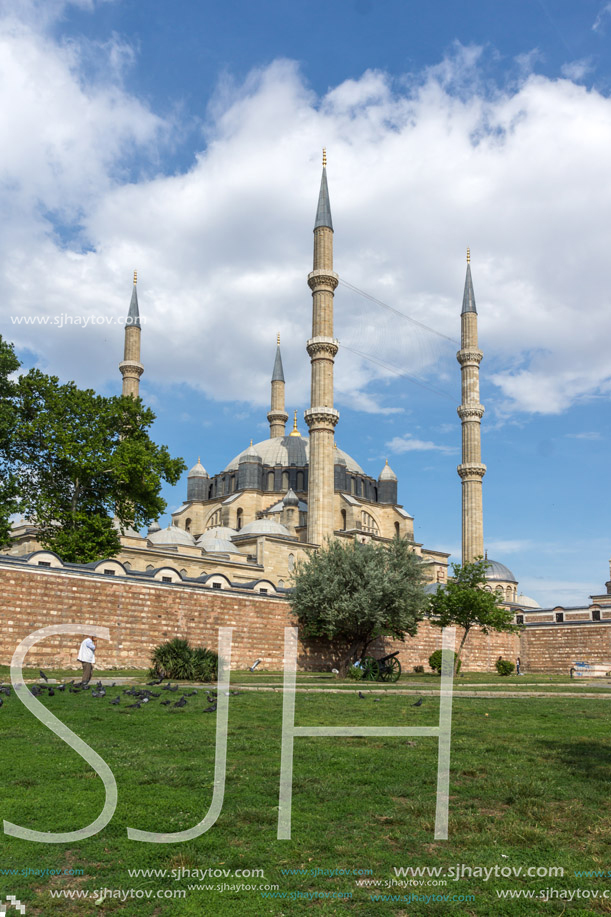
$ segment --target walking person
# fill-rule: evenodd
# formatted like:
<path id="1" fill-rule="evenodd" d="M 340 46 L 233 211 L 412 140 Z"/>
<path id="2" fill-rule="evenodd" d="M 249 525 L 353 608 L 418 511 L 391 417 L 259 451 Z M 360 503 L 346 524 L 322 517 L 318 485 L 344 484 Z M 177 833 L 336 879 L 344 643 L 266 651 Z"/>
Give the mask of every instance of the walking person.
<path id="1" fill-rule="evenodd" d="M 521 665 L 520 661 L 520 657 L 517 657 L 516 662 L 516 673 L 519 677 L 520 673 L 520 666 Z"/>
<path id="2" fill-rule="evenodd" d="M 82 686 L 86 686 L 90 681 L 95 661 L 95 653 L 96 647 L 95 640 L 95 636 L 89 636 L 82 641 L 77 658 L 77 661 L 81 662 L 83 670 Z"/>

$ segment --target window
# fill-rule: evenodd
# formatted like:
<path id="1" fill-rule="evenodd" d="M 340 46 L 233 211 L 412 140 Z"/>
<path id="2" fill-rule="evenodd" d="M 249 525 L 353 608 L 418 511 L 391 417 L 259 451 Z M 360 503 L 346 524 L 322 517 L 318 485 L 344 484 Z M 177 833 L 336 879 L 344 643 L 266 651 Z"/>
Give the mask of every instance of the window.
<path id="1" fill-rule="evenodd" d="M 51 567 L 51 563 L 47 561 L 38 561 L 37 565 L 45 567 Z"/>
<path id="2" fill-rule="evenodd" d="M 221 525 L 221 509 L 217 509 L 212 515 L 209 519 L 207 525 L 207 529 L 213 528 Z"/>
<path id="3" fill-rule="evenodd" d="M 297 491 L 301 492 L 302 491 L 304 490 L 304 476 L 303 472 L 299 471 L 297 474 Z"/>
<path id="4" fill-rule="evenodd" d="M 395 535 L 396 537 L 400 537 L 400 526 L 399 522 L 395 522 L 394 526 L 395 530 Z"/>
<path id="5" fill-rule="evenodd" d="M 516 624 L 519 625 L 523 625 L 524 623 L 524 617 L 522 614 L 518 614 L 517 616 L 516 614 Z"/>
<path id="6" fill-rule="evenodd" d="M 592 620 L 595 621 L 600 621 L 601 619 L 601 613 L 600 609 L 592 609 Z"/>
<path id="7" fill-rule="evenodd" d="M 114 576 L 116 571 L 113 569 L 104 569 L 103 571 L 104 575 Z"/>
<path id="8" fill-rule="evenodd" d="M 364 531 L 375 535 L 379 534 L 378 526 L 375 520 L 368 512 L 362 511 L 361 516 L 361 526 Z"/>
<path id="9" fill-rule="evenodd" d="M 288 471 L 284 471 L 282 474 L 282 487 L 283 491 L 288 491 L 290 484 L 289 479 L 289 475 Z"/>
<path id="10" fill-rule="evenodd" d="M 354 477 L 351 477 L 350 482 L 350 493 L 353 494 L 355 493 L 355 481 Z"/>
<path id="11" fill-rule="evenodd" d="M 294 554 L 290 553 L 288 557 L 288 568 L 289 572 L 292 572 L 294 568 L 295 563 L 295 559 Z"/>
<path id="12" fill-rule="evenodd" d="M 345 531 L 347 528 L 347 517 L 346 510 L 342 509 L 341 511 L 342 525 L 342 531 Z"/>
<path id="13" fill-rule="evenodd" d="M 267 490 L 272 491 L 274 490 L 274 472 L 270 471 L 267 476 Z"/>
<path id="14" fill-rule="evenodd" d="M 190 517 L 185 520 L 185 530 L 186 532 L 190 532 L 191 526 L 192 521 Z"/>
<path id="15" fill-rule="evenodd" d="M 213 584 L 212 582 L 212 587 L 216 589 L 220 589 L 222 588 L 222 584 L 218 582 L 214 582 Z"/>
<path id="16" fill-rule="evenodd" d="M 268 589 L 266 588 L 260 588 L 259 592 L 261 593 L 259 594 L 268 594 Z"/>
<path id="17" fill-rule="evenodd" d="M 168 576 L 162 576 L 161 579 L 162 582 L 167 583 L 172 583 L 172 577 Z"/>
<path id="18" fill-rule="evenodd" d="M 236 479 L 235 475 L 232 475 L 231 478 L 231 490 L 233 493 L 236 489 Z"/>
<path id="19" fill-rule="evenodd" d="M 236 528 L 238 532 L 242 527 L 243 523 L 243 512 L 242 508 L 238 508 L 237 513 Z"/>
<path id="20" fill-rule="evenodd" d="M 556 623 L 562 623 L 564 620 L 564 614 L 561 612 L 556 612 L 555 617 Z"/>

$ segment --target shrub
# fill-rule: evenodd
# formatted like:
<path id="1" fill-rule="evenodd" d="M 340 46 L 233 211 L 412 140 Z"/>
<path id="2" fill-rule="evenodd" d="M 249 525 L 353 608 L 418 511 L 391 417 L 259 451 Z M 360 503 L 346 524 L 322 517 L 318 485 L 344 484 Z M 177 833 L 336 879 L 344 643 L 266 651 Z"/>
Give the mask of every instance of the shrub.
<path id="1" fill-rule="evenodd" d="M 439 674 L 441 674 L 442 656 L 442 650 L 436 650 L 431 655 L 428 660 L 430 668 Z M 459 674 L 461 667 L 461 662 L 460 658 L 456 664 L 456 654 L 452 652 L 448 654 L 451 656 L 452 661 L 456 666 L 455 674 Z"/>
<path id="2" fill-rule="evenodd" d="M 353 680 L 361 680 L 363 677 L 363 671 L 362 667 L 353 664 L 348 667 L 346 671 L 346 677 Z"/>
<path id="3" fill-rule="evenodd" d="M 168 678 L 184 680 L 212 681 L 217 677 L 218 667 L 218 655 L 213 651 L 202 647 L 192 648 L 186 639 L 176 638 L 156 647 L 152 654 L 152 665 L 151 674 Z"/>
<path id="4" fill-rule="evenodd" d="M 499 675 L 504 676 L 508 676 L 512 674 L 515 667 L 513 663 L 507 660 L 500 658 L 496 661 L 495 666 Z"/>
<path id="5" fill-rule="evenodd" d="M 414 672 L 419 674 L 424 673 L 424 666 L 422 665 L 417 665 L 412 668 Z"/>

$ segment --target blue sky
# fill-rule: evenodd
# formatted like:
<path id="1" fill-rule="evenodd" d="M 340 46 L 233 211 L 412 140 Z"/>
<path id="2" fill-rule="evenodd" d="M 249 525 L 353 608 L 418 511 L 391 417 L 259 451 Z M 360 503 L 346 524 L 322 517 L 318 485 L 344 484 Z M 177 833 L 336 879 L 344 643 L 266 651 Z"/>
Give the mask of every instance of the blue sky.
<path id="1" fill-rule="evenodd" d="M 116 320 L 128 310 L 132 270 L 138 269 L 143 332 L 143 396 L 158 414 L 154 435 L 192 465 L 199 454 L 212 475 L 250 442 L 267 438 L 266 415 L 276 332 L 281 331 L 289 411 L 298 410 L 300 429 L 310 390 L 307 354 L 311 301 L 307 285 L 322 146 L 327 146 L 337 270 L 343 281 L 336 294 L 336 334 L 343 346 L 336 362 L 337 442 L 375 477 L 387 458 L 399 477 L 400 502 L 414 515 L 417 541 L 460 557 L 459 370 L 456 358 L 466 247 L 470 246 L 483 356 L 482 373 L 485 541 L 491 556 L 512 568 L 523 591 L 544 604 L 574 604 L 605 588 L 610 550 L 608 476 L 610 292 L 611 2 L 413 2 L 384 0 L 198 3 L 124 0 L 7 0 L 0 14 L 0 188 L 0 258 L 1 334 L 15 342 L 23 361 L 107 393 L 118 391 L 123 330 Z M 185 483 L 166 495 L 170 509 L 182 503 Z M 353 291 L 364 290 L 395 313 Z M 36 315 L 51 324 L 23 324 Z"/>

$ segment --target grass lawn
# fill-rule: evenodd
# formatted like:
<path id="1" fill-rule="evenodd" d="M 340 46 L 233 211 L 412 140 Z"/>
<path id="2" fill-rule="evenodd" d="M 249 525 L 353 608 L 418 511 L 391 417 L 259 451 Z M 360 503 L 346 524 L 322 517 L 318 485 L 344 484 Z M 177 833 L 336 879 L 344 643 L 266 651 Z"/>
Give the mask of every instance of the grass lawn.
<path id="1" fill-rule="evenodd" d="M 59 693 L 41 701 L 103 757 L 114 773 L 120 793 L 117 810 L 111 823 L 95 837 L 67 845 L 31 843 L 3 835 L 0 862 L 0 892 L 17 896 L 26 906 L 26 915 L 178 915 L 363 915 L 581 915 L 610 913 L 611 879 L 575 876 L 580 871 L 611 869 L 611 812 L 608 802 L 611 773 L 610 705 L 606 697 L 582 698 L 583 684 L 554 678 L 551 685 L 573 691 L 574 697 L 461 697 L 458 690 L 454 700 L 448 841 L 434 841 L 437 741 L 433 738 L 296 738 L 295 743 L 291 841 L 276 840 L 281 737 L 282 693 L 249 691 L 230 698 L 226 796 L 218 822 L 199 839 L 181 844 L 146 844 L 127 839 L 127 826 L 152 831 L 182 831 L 203 819 L 212 797 L 216 715 L 202 713 L 206 696 L 191 697 L 183 710 L 159 706 L 161 700 L 180 697 L 169 692 L 138 710 L 108 704 L 123 688 L 109 689 L 105 699 Z M 69 831 L 93 821 L 103 807 L 103 783 L 87 764 L 29 713 L 13 694 L 0 709 L 2 818 L 40 831 Z M 421 707 L 411 707 L 415 697 L 394 692 L 358 699 L 358 685 L 346 684 L 345 693 L 297 693 L 296 725 L 438 725 L 438 699 L 427 694 Z M 364 887 L 353 871 L 368 870 L 366 880 L 407 883 L 394 868 L 429 866 L 447 870 L 458 865 L 493 868 L 562 867 L 565 876 L 533 878 L 473 875 L 460 880 L 416 878 L 422 884 Z M 600 898 L 502 899 L 498 891 L 540 890 L 597 891 Z M 499 682 L 509 690 L 538 679 L 484 676 L 462 678 L 457 686 Z M 93 892 L 103 888 L 141 895 L 185 891 L 185 898 L 93 898 Z M 396 688 L 433 689 L 440 681 L 433 676 L 403 677 Z M 473 896 L 473 900 L 372 900 L 376 895 Z M 342 683 L 325 675 L 299 675 L 298 683 L 330 688 Z M 232 681 L 266 684 L 280 680 L 263 672 L 250 675 L 232 672 Z M 225 877 L 196 878 L 185 871 L 210 868 L 229 871 Z M 60 890 L 90 891 L 89 900 L 51 897 Z M 22 875 L 27 870 L 83 870 L 77 875 Z M 129 875 L 133 869 L 167 870 L 167 876 Z M 235 870 L 263 869 L 262 878 L 236 877 Z M 307 899 L 320 892 L 353 897 Z"/>

